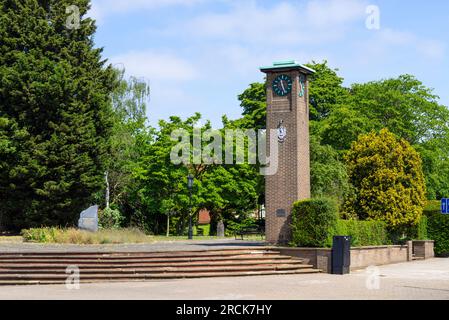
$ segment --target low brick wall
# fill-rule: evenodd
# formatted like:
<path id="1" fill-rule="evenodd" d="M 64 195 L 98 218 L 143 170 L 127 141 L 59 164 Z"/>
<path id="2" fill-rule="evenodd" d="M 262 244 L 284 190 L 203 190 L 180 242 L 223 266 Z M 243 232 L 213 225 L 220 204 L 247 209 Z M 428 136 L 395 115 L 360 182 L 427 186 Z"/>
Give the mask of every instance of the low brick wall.
<path id="1" fill-rule="evenodd" d="M 413 242 L 413 253 L 415 257 L 416 258 L 420 258 L 427 259 L 432 258 L 435 256 L 434 251 L 434 241 L 432 240 L 425 240 L 419 241 L 421 240 L 416 240 L 414 241 Z"/>
<path id="2" fill-rule="evenodd" d="M 331 268 L 332 264 L 331 262 L 332 250 L 329 248 L 298 248 L 283 247 L 279 248 L 274 248 L 280 251 L 281 254 L 300 258 L 304 259 L 306 263 L 314 266 L 314 268 L 320 269 L 327 273 L 331 273 Z"/>
<path id="3" fill-rule="evenodd" d="M 374 265 L 383 265 L 411 261 L 412 259 L 412 243 L 408 241 L 407 245 L 378 246 L 366 247 L 355 247 L 351 248 L 351 270 L 355 270 L 365 268 Z M 297 248 L 281 247 L 276 249 L 282 254 L 304 259 L 306 263 L 310 264 L 326 273 L 331 273 L 332 259 L 332 250 L 329 248 Z"/>
<path id="4" fill-rule="evenodd" d="M 404 262 L 410 261 L 409 250 L 409 245 L 403 245 L 405 246 L 397 245 L 391 246 L 381 246 L 363 247 L 359 247 L 351 248 L 351 270 L 359 269 L 374 265 L 383 265 Z"/>

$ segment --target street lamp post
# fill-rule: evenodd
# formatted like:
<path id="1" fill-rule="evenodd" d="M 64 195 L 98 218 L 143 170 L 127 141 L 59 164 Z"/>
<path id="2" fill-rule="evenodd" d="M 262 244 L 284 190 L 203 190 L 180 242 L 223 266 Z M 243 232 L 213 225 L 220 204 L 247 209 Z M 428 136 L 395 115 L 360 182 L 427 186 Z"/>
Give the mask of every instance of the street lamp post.
<path id="1" fill-rule="evenodd" d="M 189 174 L 187 178 L 189 193 L 189 223 L 188 238 L 189 240 L 193 239 L 192 219 L 192 191 L 194 180 L 194 179 L 193 175 Z"/>

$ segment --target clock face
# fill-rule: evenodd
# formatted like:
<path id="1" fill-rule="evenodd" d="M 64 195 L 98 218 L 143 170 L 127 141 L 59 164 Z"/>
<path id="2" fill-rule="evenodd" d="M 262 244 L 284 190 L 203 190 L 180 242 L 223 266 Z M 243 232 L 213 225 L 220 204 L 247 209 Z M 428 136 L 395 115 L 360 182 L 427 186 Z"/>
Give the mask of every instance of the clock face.
<path id="1" fill-rule="evenodd" d="M 299 79 L 299 97 L 304 97 L 305 93 L 305 78 L 302 74 Z"/>
<path id="2" fill-rule="evenodd" d="M 272 87 L 276 95 L 281 96 L 285 96 L 291 92 L 293 83 L 291 77 L 283 74 L 276 77 L 273 82 Z"/>

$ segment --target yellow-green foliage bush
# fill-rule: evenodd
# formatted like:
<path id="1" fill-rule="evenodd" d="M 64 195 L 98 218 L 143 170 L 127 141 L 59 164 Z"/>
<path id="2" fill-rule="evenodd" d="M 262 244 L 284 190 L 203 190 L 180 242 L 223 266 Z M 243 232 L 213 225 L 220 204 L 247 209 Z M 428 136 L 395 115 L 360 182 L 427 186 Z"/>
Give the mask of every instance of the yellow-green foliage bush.
<path id="1" fill-rule="evenodd" d="M 378 134 L 374 132 L 366 135 L 361 135 L 357 141 L 353 143 L 345 158 L 350 181 L 355 188 L 355 195 L 345 203 L 345 210 L 349 216 L 356 216 L 361 220 L 378 220 L 386 222 L 389 228 L 398 230 L 417 225 L 421 218 L 426 198 L 426 192 L 421 158 L 414 148 L 404 139 L 398 139 L 386 129 L 382 129 Z"/>
<path id="2" fill-rule="evenodd" d="M 101 244 L 140 243 L 150 242 L 148 237 L 141 231 L 137 229 L 120 229 L 118 230 L 104 229 L 97 232 L 90 232 L 72 228 L 66 229 L 57 228 L 51 227 L 53 228 L 39 228 L 25 229 L 21 232 L 23 239 L 27 242 L 50 243 L 73 244 Z"/>

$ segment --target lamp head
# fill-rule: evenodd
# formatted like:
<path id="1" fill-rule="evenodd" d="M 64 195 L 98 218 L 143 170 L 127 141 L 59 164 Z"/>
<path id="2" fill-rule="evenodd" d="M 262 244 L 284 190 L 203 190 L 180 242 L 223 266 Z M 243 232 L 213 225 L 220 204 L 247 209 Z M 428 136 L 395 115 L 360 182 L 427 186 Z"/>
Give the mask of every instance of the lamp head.
<path id="1" fill-rule="evenodd" d="M 189 174 L 187 178 L 188 186 L 189 189 L 192 189 L 194 181 L 194 176 L 190 174 Z"/>

